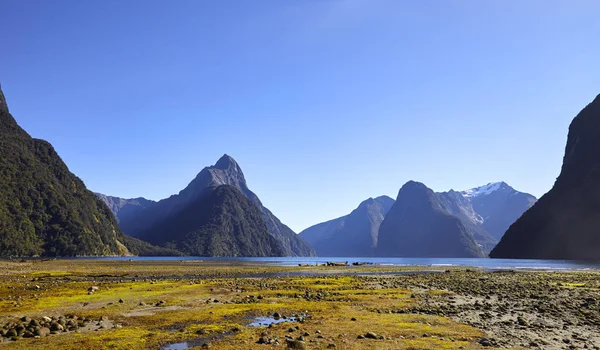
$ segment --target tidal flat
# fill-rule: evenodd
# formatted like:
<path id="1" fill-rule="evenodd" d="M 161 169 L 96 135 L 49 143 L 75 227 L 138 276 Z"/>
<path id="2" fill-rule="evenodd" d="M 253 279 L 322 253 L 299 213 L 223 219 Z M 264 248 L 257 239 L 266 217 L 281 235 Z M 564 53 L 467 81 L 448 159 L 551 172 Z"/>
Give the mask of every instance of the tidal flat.
<path id="1" fill-rule="evenodd" d="M 515 271 L 487 271 L 471 268 L 352 266 L 279 267 L 259 264 L 197 261 L 24 260 L 20 261 L 0 261 L 0 349 L 184 349 L 188 348 L 239 349 L 485 349 L 493 348 L 600 349 L 600 273 L 593 271 L 553 272 Z"/>

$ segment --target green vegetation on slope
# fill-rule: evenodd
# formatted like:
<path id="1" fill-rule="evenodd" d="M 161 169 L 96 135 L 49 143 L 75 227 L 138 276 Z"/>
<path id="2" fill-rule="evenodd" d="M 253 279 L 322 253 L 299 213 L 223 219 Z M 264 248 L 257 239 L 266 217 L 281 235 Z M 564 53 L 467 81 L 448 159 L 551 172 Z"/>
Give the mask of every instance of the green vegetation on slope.
<path id="1" fill-rule="evenodd" d="M 9 112 L 3 95 L 0 90 L 0 256 L 34 256 L 119 255 L 128 254 L 127 250 L 122 243 L 124 238 L 109 208 L 105 205 L 89 191 L 81 180 L 69 171 L 66 165 L 48 142 L 30 137 L 16 122 Z"/>

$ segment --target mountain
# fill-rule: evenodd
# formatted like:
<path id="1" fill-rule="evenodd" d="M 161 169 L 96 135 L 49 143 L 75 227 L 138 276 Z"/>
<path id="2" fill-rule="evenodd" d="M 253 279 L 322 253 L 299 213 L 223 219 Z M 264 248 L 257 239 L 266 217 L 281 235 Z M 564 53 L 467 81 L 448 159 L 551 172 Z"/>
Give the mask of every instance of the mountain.
<path id="1" fill-rule="evenodd" d="M 299 235 L 314 247 L 319 256 L 342 257 L 364 257 L 373 256 L 378 243 L 379 229 L 381 223 L 392 206 L 394 202 L 392 198 L 385 196 L 381 196 L 376 198 L 370 198 L 364 201 L 354 210 L 349 214 L 345 216 L 312 226 L 301 232 Z"/>
<path id="2" fill-rule="evenodd" d="M 149 205 L 138 212 L 134 215 L 126 216 L 119 215 L 121 228 L 125 233 L 142 238 L 147 237 L 156 238 L 153 233 L 156 227 L 174 222 L 181 211 L 188 210 L 190 206 L 198 206 L 198 201 L 220 186 L 227 185 L 236 189 L 255 206 L 260 210 L 262 220 L 266 226 L 268 233 L 275 238 L 283 251 L 281 255 L 290 256 L 314 256 L 315 252 L 312 247 L 285 225 L 266 208 L 262 204 L 258 197 L 248 187 L 243 172 L 235 160 L 227 154 L 219 159 L 215 165 L 204 168 L 189 185 L 178 194 Z"/>
<path id="3" fill-rule="evenodd" d="M 113 213 L 117 219 L 117 223 L 123 220 L 127 221 L 139 214 L 142 210 L 156 203 L 155 201 L 150 200 L 140 197 L 139 198 L 125 199 L 94 192 L 94 194 L 106 204 Z"/>
<path id="4" fill-rule="evenodd" d="M 444 196 L 437 194 L 421 183 L 410 181 L 400 189 L 396 201 L 381 224 L 379 231 L 379 240 L 376 252 L 378 256 L 403 257 L 483 257 L 484 253 L 475 240 L 473 234 L 465 224 L 457 217 L 453 215 Z"/>
<path id="5" fill-rule="evenodd" d="M 0 88 L 0 256 L 35 256 L 125 255 L 130 253 L 124 244 L 126 238 L 119 229 L 116 220 L 107 206 L 92 193 L 78 177 L 71 173 L 50 143 L 39 139 L 34 139 L 18 125 L 10 113 L 3 93 Z"/>
<path id="6" fill-rule="evenodd" d="M 504 182 L 498 182 L 460 192 L 452 190 L 445 192 L 435 193 L 436 200 L 446 213 L 459 219 L 464 227 L 473 238 L 482 251 L 486 255 L 493 249 L 508 227 L 536 202 L 536 198 L 529 194 L 520 192 L 515 190 Z M 395 201 L 391 198 L 385 196 L 363 202 L 358 208 L 348 215 L 312 226 L 300 233 L 301 237 L 314 247 L 319 256 L 372 256 L 379 254 L 378 243 L 378 228 Z"/>
<path id="7" fill-rule="evenodd" d="M 543 196 L 509 228 L 490 256 L 494 258 L 574 259 L 600 259 L 600 157 L 600 95 L 599 95 L 576 116 L 570 125 L 561 172 L 551 190 Z"/>
<path id="8" fill-rule="evenodd" d="M 154 244 L 170 247 L 189 255 L 201 256 L 241 257 L 248 256 L 282 256 L 285 252 L 279 241 L 273 236 L 269 232 L 260 209 L 239 191 L 236 187 L 228 185 L 220 185 L 214 188 L 208 188 L 205 194 L 198 197 L 172 216 L 149 229 L 141 233 L 141 238 Z"/>
<path id="9" fill-rule="evenodd" d="M 499 241 L 491 236 L 483 226 L 483 220 L 479 214 L 474 209 L 469 199 L 458 192 L 451 190 L 447 192 L 436 193 L 439 201 L 444 209 L 451 215 L 459 219 L 464 226 L 471 234 L 486 256 L 497 243 Z"/>
<path id="10" fill-rule="evenodd" d="M 536 197 L 527 193 L 519 192 L 504 182 L 487 183 L 487 185 L 460 192 L 472 205 L 474 211 L 479 215 L 482 227 L 495 239 L 499 241 L 510 226 L 512 224 L 537 201 Z"/>

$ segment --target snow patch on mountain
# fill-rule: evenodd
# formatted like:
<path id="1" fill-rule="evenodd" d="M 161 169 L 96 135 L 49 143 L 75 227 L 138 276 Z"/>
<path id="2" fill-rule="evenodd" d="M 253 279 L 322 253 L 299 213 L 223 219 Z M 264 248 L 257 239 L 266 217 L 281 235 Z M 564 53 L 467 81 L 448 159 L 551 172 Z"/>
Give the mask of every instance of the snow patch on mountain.
<path id="1" fill-rule="evenodd" d="M 481 196 L 488 195 L 496 191 L 500 190 L 503 186 L 504 182 L 496 182 L 494 183 L 490 183 L 486 185 L 479 187 L 474 188 L 460 192 L 463 196 L 467 198 L 471 198 Z"/>

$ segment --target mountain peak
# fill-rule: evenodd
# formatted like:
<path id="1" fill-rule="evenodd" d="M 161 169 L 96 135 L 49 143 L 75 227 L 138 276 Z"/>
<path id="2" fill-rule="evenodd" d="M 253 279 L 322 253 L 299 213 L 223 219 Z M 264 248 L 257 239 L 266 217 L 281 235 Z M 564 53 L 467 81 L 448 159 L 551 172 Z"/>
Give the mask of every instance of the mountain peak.
<path id="1" fill-rule="evenodd" d="M 411 180 L 410 180 L 402 186 L 401 191 L 403 188 L 406 189 L 412 188 L 421 189 L 428 189 L 428 187 L 424 184 L 423 183 Z"/>
<path id="2" fill-rule="evenodd" d="M 398 194 L 398 198 L 399 198 L 403 195 L 402 194 L 411 196 L 414 195 L 421 195 L 423 194 L 428 195 L 434 192 L 424 184 L 416 181 L 410 180 L 401 187 Z"/>
<path id="3" fill-rule="evenodd" d="M 483 186 L 473 188 L 460 192 L 463 196 L 468 198 L 481 196 L 488 195 L 494 192 L 501 190 L 515 190 L 505 182 L 501 181 L 502 182 L 493 182 Z"/>
<path id="4" fill-rule="evenodd" d="M 214 168 L 220 169 L 224 170 L 236 167 L 238 167 L 238 165 L 236 161 L 230 156 L 226 154 L 225 154 L 215 163 Z"/>

